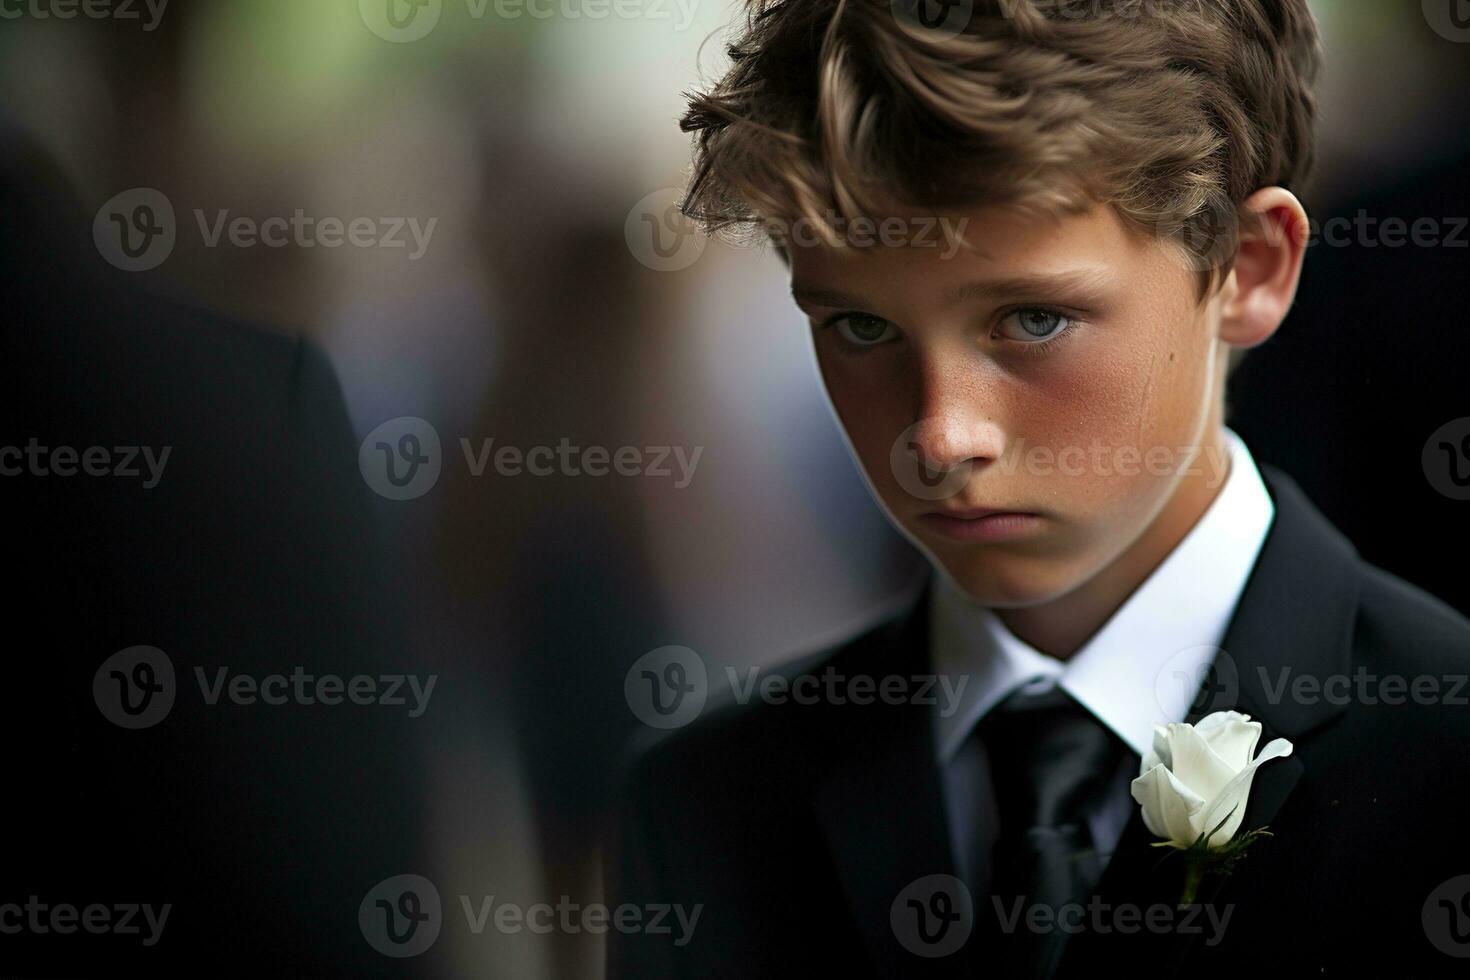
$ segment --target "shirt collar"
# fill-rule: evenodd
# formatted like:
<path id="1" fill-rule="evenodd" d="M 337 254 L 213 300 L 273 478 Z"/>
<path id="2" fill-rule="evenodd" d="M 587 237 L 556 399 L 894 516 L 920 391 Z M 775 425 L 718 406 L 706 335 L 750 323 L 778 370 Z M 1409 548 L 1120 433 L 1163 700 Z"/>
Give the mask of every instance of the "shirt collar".
<path id="1" fill-rule="evenodd" d="M 1249 450 L 1235 432 L 1223 428 L 1232 462 L 1224 486 L 1201 518 L 1162 563 L 1070 660 L 1063 661 L 1038 651 L 1014 635 L 991 610 L 973 603 L 942 569 L 937 575 L 930 605 L 933 662 L 941 676 L 969 677 L 956 704 L 935 716 L 936 752 L 941 763 L 948 763 L 986 712 L 1029 678 L 1028 690 L 1042 691 L 1058 683 L 1142 757 L 1151 746 L 1154 724 L 1184 720 L 1203 676 L 1221 642 L 1274 517 L 1274 506 Z"/>

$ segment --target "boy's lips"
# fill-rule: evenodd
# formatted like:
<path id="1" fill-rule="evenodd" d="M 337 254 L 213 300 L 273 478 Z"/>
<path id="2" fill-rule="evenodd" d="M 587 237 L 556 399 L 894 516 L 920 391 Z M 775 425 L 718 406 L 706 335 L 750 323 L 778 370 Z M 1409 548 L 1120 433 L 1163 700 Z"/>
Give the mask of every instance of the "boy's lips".
<path id="1" fill-rule="evenodd" d="M 970 508 L 953 508 L 933 511 L 932 514 L 960 520 L 975 520 L 1000 514 L 1029 514 L 1034 516 L 1034 512 L 1025 511 L 1020 509 L 1006 508 L 968 507 Z"/>
<path id="2" fill-rule="evenodd" d="M 1036 531 L 1042 521 L 1041 515 L 1033 512 L 976 507 L 942 510 L 922 514 L 917 518 L 920 526 L 952 540 L 972 542 L 985 542 L 1005 540 Z"/>

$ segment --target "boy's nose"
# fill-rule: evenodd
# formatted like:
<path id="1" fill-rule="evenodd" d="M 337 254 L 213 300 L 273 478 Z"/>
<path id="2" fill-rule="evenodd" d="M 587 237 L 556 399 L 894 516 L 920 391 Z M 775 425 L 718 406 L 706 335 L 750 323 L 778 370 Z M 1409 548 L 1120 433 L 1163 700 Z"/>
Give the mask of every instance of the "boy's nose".
<path id="1" fill-rule="evenodd" d="M 922 466 L 933 473 L 947 472 L 965 464 L 983 464 L 998 458 L 1003 449 L 1004 440 L 1000 427 L 974 410 L 951 407 L 927 415 L 911 428 L 906 449 L 912 452 Z"/>
<path id="2" fill-rule="evenodd" d="M 917 362 L 916 423 L 909 434 L 910 444 L 904 448 L 916 456 L 919 463 L 933 472 L 947 472 L 965 464 L 982 465 L 999 457 L 1005 446 L 1005 436 L 1000 414 L 1000 379 L 995 376 L 992 366 L 972 356 L 969 351 L 947 349 L 923 351 Z"/>

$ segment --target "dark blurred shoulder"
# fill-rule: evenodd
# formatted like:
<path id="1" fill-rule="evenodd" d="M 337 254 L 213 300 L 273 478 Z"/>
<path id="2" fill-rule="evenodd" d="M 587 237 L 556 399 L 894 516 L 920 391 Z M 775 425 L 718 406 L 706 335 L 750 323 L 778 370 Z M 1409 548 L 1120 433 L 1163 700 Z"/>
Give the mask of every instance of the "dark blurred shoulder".
<path id="1" fill-rule="evenodd" d="M 887 707 L 880 702 L 860 705 L 820 697 L 826 679 L 878 678 L 911 672 L 927 662 L 923 624 L 927 593 L 923 580 L 876 608 L 845 635 L 767 668 L 735 668 L 733 680 L 710 697 L 710 702 L 695 720 L 675 730 L 642 729 L 625 745 L 619 770 L 623 787 L 632 795 L 753 793 L 765 797 L 795 791 L 813 779 Z M 756 690 L 763 682 L 786 694 L 778 698 L 763 698 Z M 807 695 L 799 700 L 789 694 L 804 676 Z"/>

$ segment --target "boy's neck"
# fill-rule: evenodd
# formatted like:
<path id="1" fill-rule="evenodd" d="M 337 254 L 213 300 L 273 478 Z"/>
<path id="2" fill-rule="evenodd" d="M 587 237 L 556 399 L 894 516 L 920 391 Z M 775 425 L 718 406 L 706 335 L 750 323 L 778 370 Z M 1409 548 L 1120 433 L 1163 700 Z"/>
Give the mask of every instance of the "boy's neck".
<path id="1" fill-rule="evenodd" d="M 1168 502 L 1144 532 L 1116 559 L 1081 586 L 1052 601 L 1025 608 L 995 609 L 996 614 L 1012 633 L 1038 651 L 1066 661 L 1081 649 L 1188 535 L 1224 487 L 1225 479 L 1212 486 L 1211 466 L 1193 466 L 1194 474 L 1184 476 Z M 1212 421 L 1201 459 L 1230 459 L 1222 426 Z"/>

